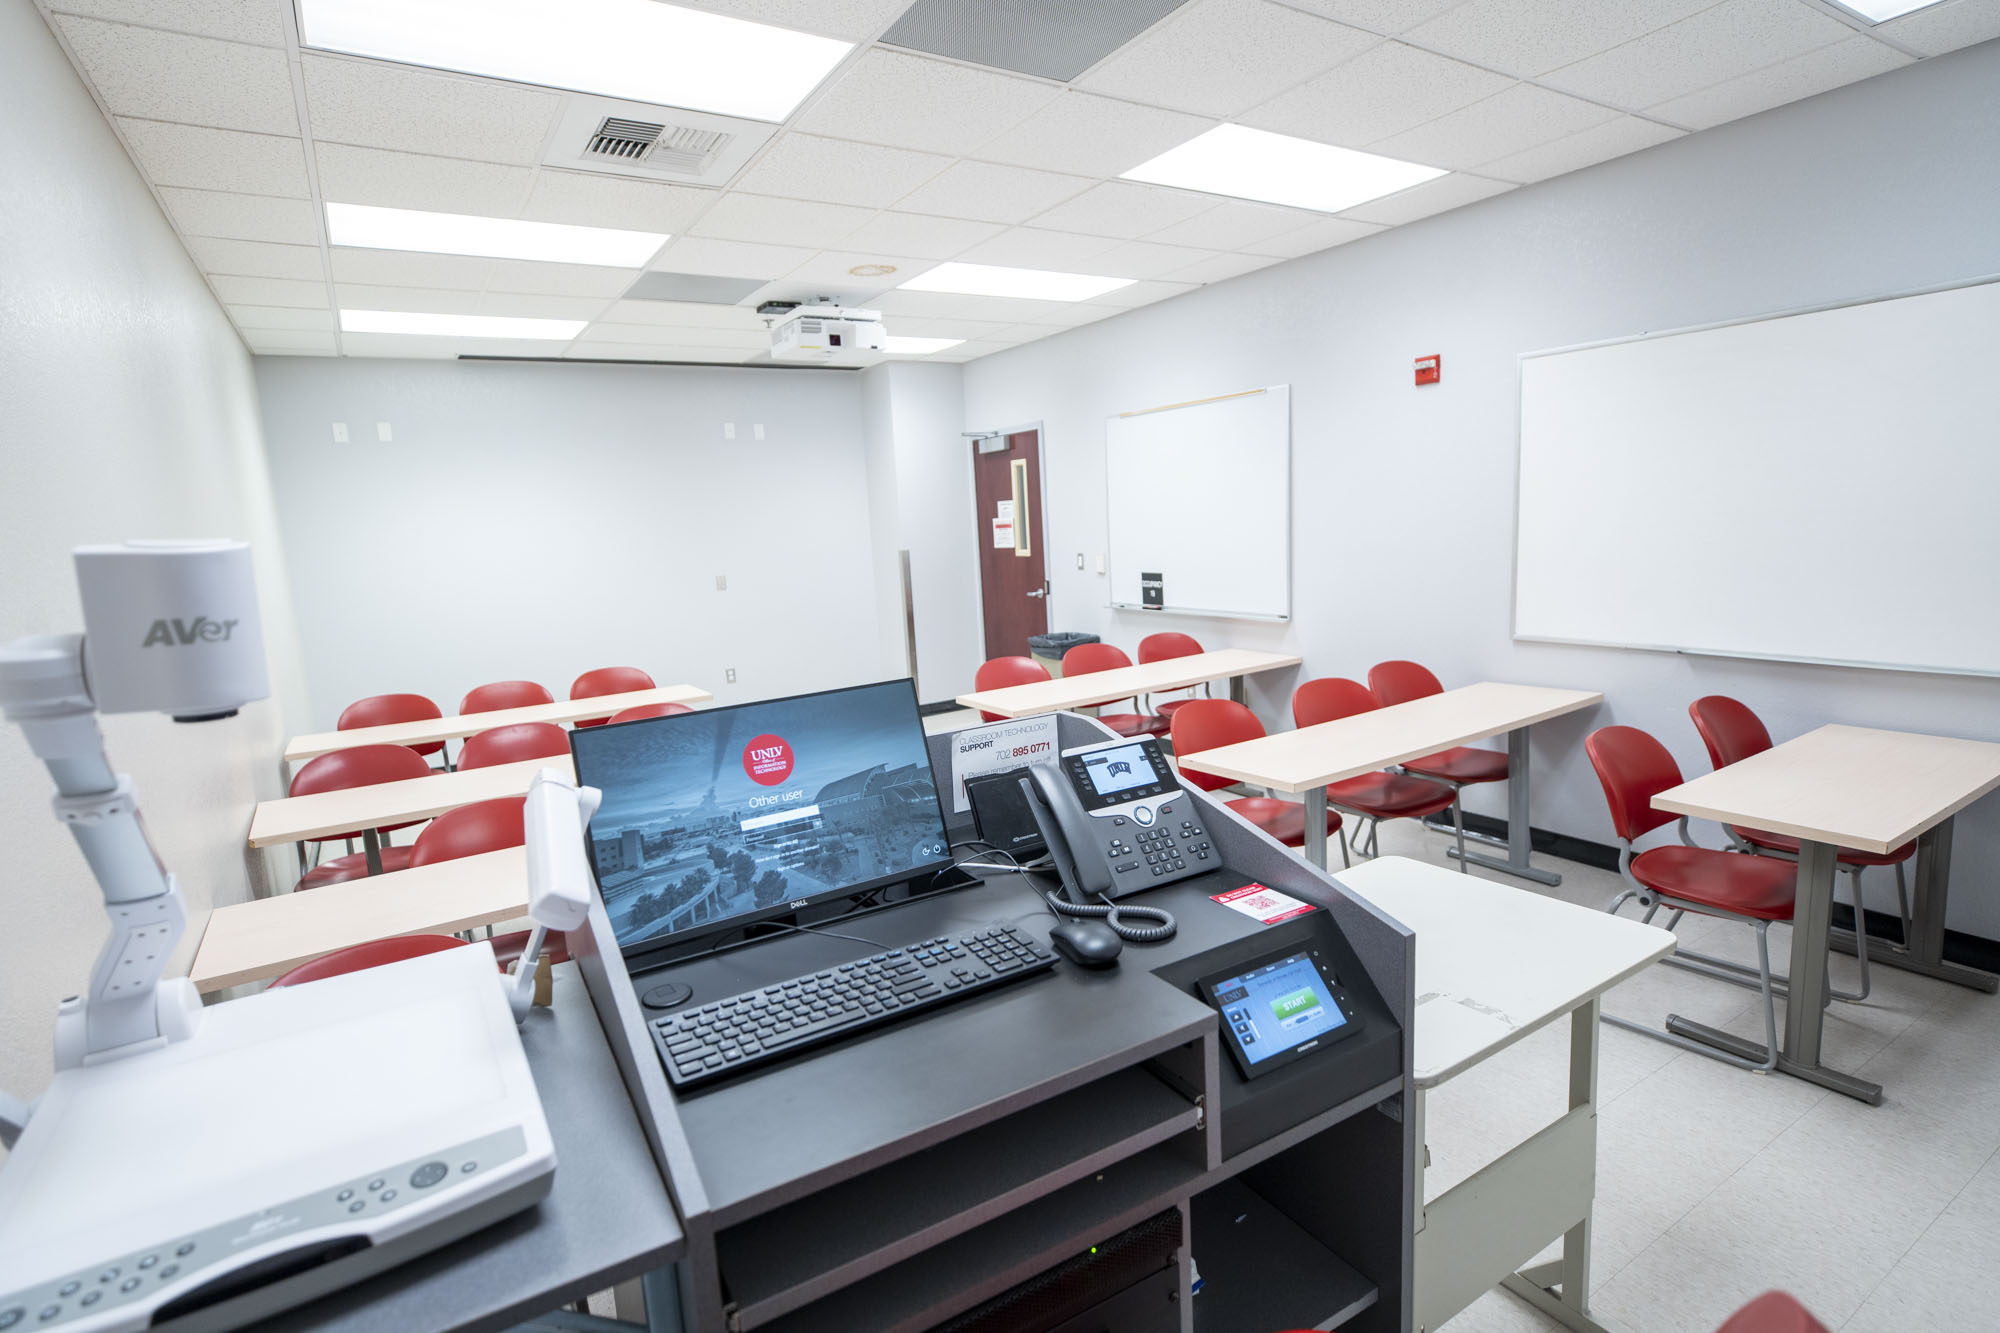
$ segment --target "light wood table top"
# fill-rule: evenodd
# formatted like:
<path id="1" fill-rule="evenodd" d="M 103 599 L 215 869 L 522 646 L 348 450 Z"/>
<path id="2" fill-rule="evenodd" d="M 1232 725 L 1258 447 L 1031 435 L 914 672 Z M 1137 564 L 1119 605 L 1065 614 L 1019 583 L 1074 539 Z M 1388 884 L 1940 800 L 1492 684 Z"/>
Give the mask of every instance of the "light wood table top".
<path id="1" fill-rule="evenodd" d="M 1657 809 L 1875 853 L 1886 853 L 1914 838 L 2000 786 L 2000 744 L 1832 724 L 1656 795 L 1652 804 Z"/>
<path id="2" fill-rule="evenodd" d="M 334 950 L 378 939 L 417 933 L 448 933 L 525 917 L 528 899 L 525 849 L 516 847 L 213 909 L 189 974 L 200 994 L 272 977 Z"/>
<path id="3" fill-rule="evenodd" d="M 649 689 L 538 705 L 297 736 L 289 742 L 283 755 L 287 762 L 298 763 L 328 752 L 368 744 L 414 745 L 466 737 L 498 726 L 532 722 L 568 723 L 608 717 L 627 708 L 656 703 L 704 703 L 712 700 L 712 693 L 691 685 L 677 684 Z"/>
<path id="4" fill-rule="evenodd" d="M 262 801 L 255 808 L 249 835 L 250 846 L 259 848 L 317 838 L 355 834 L 362 830 L 419 821 L 474 802 L 526 794 L 537 771 L 552 766 L 568 780 L 574 781 L 574 765 L 568 754 L 308 795 Z"/>
<path id="5" fill-rule="evenodd" d="M 1601 693 L 1569 689 L 1496 683 L 1480 683 L 1337 720 L 1175 758 L 1182 767 L 1280 791 L 1300 792 L 1593 706 L 1602 701 Z"/>
<path id="6" fill-rule="evenodd" d="M 1077 676 L 961 694 L 955 700 L 962 706 L 1005 717 L 1021 717 L 1099 705 L 1148 693 L 1163 692 L 1254 673 L 1300 665 L 1303 659 L 1294 655 L 1239 649 L 1225 649 Z"/>
<path id="7" fill-rule="evenodd" d="M 1416 943 L 1413 1080 L 1420 1089 L 1439 1085 L 1625 980 L 1675 949 L 1675 937 L 1665 929 L 1410 859 L 1390 855 L 1336 873 L 1337 882 L 1414 930 Z"/>

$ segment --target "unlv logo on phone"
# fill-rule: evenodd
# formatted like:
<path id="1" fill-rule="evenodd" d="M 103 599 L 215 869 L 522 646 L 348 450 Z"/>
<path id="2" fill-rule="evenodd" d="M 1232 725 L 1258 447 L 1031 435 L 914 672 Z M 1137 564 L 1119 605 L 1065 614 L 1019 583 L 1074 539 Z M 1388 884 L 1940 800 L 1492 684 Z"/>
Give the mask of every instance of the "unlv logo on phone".
<path id="1" fill-rule="evenodd" d="M 743 765 L 749 777 L 758 784 L 768 786 L 784 782 L 792 773 L 794 766 L 794 751 L 783 738 L 772 734 L 763 734 L 751 739 L 743 753 Z"/>

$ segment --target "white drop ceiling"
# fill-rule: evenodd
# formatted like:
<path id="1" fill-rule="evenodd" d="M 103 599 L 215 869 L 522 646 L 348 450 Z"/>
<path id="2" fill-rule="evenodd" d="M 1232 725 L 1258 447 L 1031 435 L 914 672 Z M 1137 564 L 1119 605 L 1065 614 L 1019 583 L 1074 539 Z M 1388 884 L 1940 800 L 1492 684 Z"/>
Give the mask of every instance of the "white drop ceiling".
<path id="1" fill-rule="evenodd" d="M 301 50 L 290 0 L 36 0 L 247 344 L 256 354 L 445 357 L 473 354 L 731 363 L 767 361 L 759 301 L 823 296 L 882 308 L 893 333 L 966 340 L 925 360 L 966 361 L 1660 143 L 2000 35 L 2000 0 L 1953 0 L 1874 27 L 1818 0 L 1191 0 L 1066 84 L 890 48 L 877 42 L 910 0 L 682 0 L 699 8 L 857 42 L 856 50 L 737 177 L 716 189 L 549 167 L 542 161 L 567 93 Z M 639 271 L 329 247 L 321 204 L 332 201 L 671 233 L 650 270 L 765 280 L 736 307 L 621 299 Z M 1224 120 L 1448 169 L 1451 174 L 1335 216 L 1117 180 L 1118 175 Z M 895 290 L 945 259 L 1135 278 L 1133 284 L 1083 305 Z M 340 333 L 338 308 L 590 320 L 571 344 Z"/>

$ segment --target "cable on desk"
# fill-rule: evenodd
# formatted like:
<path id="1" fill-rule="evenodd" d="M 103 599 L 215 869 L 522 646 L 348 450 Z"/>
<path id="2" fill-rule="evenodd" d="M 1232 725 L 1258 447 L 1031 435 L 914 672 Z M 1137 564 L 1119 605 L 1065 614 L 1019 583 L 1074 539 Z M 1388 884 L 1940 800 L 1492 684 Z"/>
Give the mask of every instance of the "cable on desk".
<path id="1" fill-rule="evenodd" d="M 1170 938 L 1177 932 L 1177 922 L 1173 915 L 1163 908 L 1144 906 L 1120 906 L 1101 898 L 1098 903 L 1084 904 L 1074 903 L 1047 892 L 1045 897 L 1052 911 L 1062 916 L 1090 919 L 1102 919 L 1106 925 L 1124 940 L 1134 943 L 1152 943 Z M 1126 922 L 1128 917 L 1154 920 L 1160 924 L 1153 926 L 1143 926 Z"/>

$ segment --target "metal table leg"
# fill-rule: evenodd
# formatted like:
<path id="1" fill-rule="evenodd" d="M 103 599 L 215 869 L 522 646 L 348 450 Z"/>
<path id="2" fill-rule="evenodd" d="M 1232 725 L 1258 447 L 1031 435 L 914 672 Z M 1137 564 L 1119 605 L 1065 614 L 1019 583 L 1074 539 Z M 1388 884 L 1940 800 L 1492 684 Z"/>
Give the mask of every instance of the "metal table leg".
<path id="1" fill-rule="evenodd" d="M 2000 975 L 1944 960 L 1942 955 L 1954 818 L 1948 818 L 1917 838 L 1912 938 L 1899 946 L 1871 935 L 1868 944 L 1870 962 L 1906 970 L 1989 993 L 2000 992 Z M 1836 929 L 1831 936 L 1833 947 L 1851 954 L 1857 949 L 1853 932 Z"/>
<path id="2" fill-rule="evenodd" d="M 1232 701 L 1246 706 L 1248 705 L 1247 692 L 1247 676 L 1238 675 L 1229 678 L 1229 696 Z"/>
<path id="3" fill-rule="evenodd" d="M 363 839 L 367 871 L 370 876 L 383 874 L 383 865 L 381 857 L 380 837 L 377 831 L 371 828 L 363 831 Z"/>
<path id="4" fill-rule="evenodd" d="M 1823 1066 L 1820 1062 L 1824 1018 L 1822 1000 L 1827 987 L 1828 938 L 1838 849 L 1829 844 L 1805 840 L 1800 847 L 1784 1031 L 1776 1069 L 1876 1106 L 1882 1101 L 1882 1086 Z M 1762 1061 L 1767 1054 L 1765 1046 L 1677 1016 L 1669 1016 L 1667 1030 L 1753 1061 Z"/>
<path id="5" fill-rule="evenodd" d="M 1504 860 L 1470 852 L 1463 854 L 1466 863 L 1524 878 L 1552 887 L 1562 883 L 1561 874 L 1531 866 L 1529 731 L 1524 727 L 1508 732 L 1509 771 L 1508 776 L 1508 857 Z M 1459 856 L 1458 848 L 1447 850 L 1447 856 Z"/>
<path id="6" fill-rule="evenodd" d="M 1324 785 L 1316 785 L 1305 792 L 1305 854 L 1312 863 L 1323 870 L 1328 868 L 1327 805 L 1327 793 Z"/>

